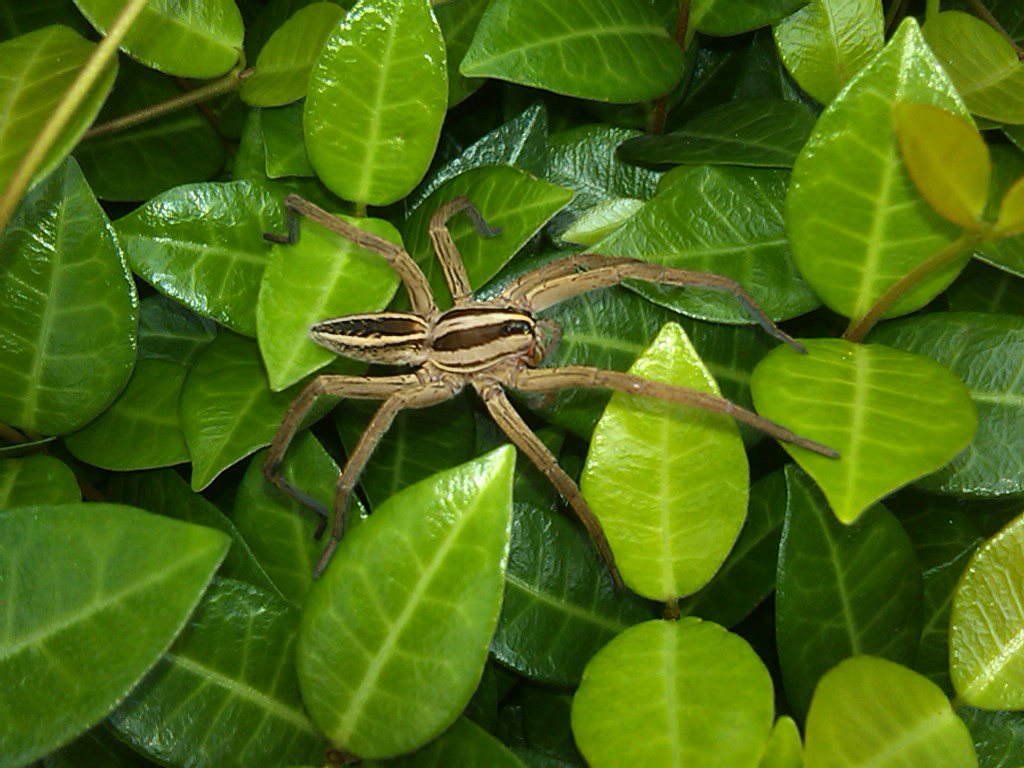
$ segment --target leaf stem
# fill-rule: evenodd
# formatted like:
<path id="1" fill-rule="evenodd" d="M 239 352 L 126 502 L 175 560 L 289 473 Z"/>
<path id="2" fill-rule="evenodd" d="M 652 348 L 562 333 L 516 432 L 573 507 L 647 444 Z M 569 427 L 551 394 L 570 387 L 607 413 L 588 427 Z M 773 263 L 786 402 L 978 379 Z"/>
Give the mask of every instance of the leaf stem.
<path id="1" fill-rule="evenodd" d="M 80 72 L 18 164 L 11 179 L 0 197 L 0 232 L 4 231 L 14 213 L 20 200 L 46 155 L 97 82 L 112 59 L 116 56 L 118 47 L 137 17 L 147 5 L 148 0 L 126 0 L 104 36 L 86 61 Z"/>
<path id="2" fill-rule="evenodd" d="M 969 3 L 982 18 L 985 21 L 1003 36 L 1013 48 L 1017 55 L 1018 59 L 1024 59 L 1024 48 L 1018 45 L 1014 39 L 1000 23 L 986 6 L 983 4 L 982 0 L 968 0 Z"/>
<path id="3" fill-rule="evenodd" d="M 975 246 L 981 239 L 979 233 L 965 230 L 957 239 L 928 259 L 917 266 L 890 286 L 861 319 L 851 325 L 843 335 L 844 339 L 853 342 L 860 342 L 869 331 L 881 318 L 907 291 L 926 277 L 951 263 Z"/>
<path id="4" fill-rule="evenodd" d="M 663 134 L 667 115 L 668 105 L 672 90 L 671 89 L 656 101 L 654 111 L 650 122 L 649 133 L 658 135 Z M 686 38 L 691 5 L 691 0 L 680 0 L 679 11 L 674 38 L 678 46 L 685 52 L 686 48 Z"/>
<path id="5" fill-rule="evenodd" d="M 12 427 L 4 423 L 0 422 L 0 438 L 11 444 L 19 444 L 24 442 L 28 442 L 28 438 L 24 435 Z"/>

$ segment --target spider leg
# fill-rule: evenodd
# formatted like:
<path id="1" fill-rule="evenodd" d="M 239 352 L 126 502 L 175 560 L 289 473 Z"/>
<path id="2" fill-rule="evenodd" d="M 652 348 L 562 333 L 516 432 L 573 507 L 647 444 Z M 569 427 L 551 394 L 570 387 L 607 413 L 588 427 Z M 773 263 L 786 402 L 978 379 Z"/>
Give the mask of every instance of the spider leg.
<path id="1" fill-rule="evenodd" d="M 265 233 L 264 238 L 272 242 L 284 244 L 295 244 L 299 236 L 298 216 L 303 216 L 362 247 L 382 255 L 397 273 L 405 286 L 414 312 L 426 317 L 436 309 L 429 283 L 420 268 L 404 249 L 385 239 L 359 229 L 333 215 L 311 202 L 295 194 L 289 194 L 283 199 L 288 215 L 288 234 Z"/>
<path id="2" fill-rule="evenodd" d="M 568 366 L 557 368 L 525 369 L 518 373 L 512 384 L 515 388 L 527 392 L 543 393 L 560 391 L 566 388 L 603 388 L 675 402 L 708 411 L 723 413 L 772 437 L 798 446 L 830 458 L 839 458 L 838 453 L 827 446 L 799 435 L 782 426 L 717 395 L 665 383 L 648 380 L 632 374 L 585 366 Z"/>
<path id="3" fill-rule="evenodd" d="M 581 293 L 616 285 L 627 279 L 640 279 L 648 282 L 687 287 L 695 287 L 730 293 L 747 309 L 753 319 L 770 334 L 801 352 L 806 352 L 802 345 L 780 329 L 740 284 L 733 279 L 712 273 L 675 268 L 628 258 L 602 256 L 598 254 L 578 254 L 555 261 L 526 274 L 510 284 L 501 294 L 510 304 L 539 311 Z"/>
<path id="4" fill-rule="evenodd" d="M 464 303 L 471 296 L 472 288 L 466 271 L 447 226 L 448 219 L 464 210 L 481 237 L 492 237 L 501 234 L 501 228 L 490 228 L 479 211 L 467 197 L 459 196 L 442 205 L 432 216 L 429 225 L 429 235 L 446 279 L 454 304 Z"/>
<path id="5" fill-rule="evenodd" d="M 623 585 L 615 563 L 614 557 L 600 523 L 585 500 L 577 485 L 558 463 L 556 458 L 544 444 L 533 432 L 514 408 L 499 384 L 473 382 L 475 387 L 493 419 L 509 438 L 549 480 L 559 492 L 569 503 L 588 532 L 618 587 Z"/>

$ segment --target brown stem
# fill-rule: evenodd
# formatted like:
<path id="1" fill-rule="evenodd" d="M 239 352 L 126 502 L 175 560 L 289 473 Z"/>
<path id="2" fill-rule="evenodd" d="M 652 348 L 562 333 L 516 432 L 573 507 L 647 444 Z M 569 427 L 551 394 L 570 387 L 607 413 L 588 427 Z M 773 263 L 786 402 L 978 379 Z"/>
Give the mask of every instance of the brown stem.
<path id="1" fill-rule="evenodd" d="M 979 16 L 1003 36 L 1014 49 L 1019 59 L 1024 59 L 1024 50 L 1017 44 L 1013 38 L 988 9 L 981 0 L 967 0 Z"/>
<path id="2" fill-rule="evenodd" d="M 0 438 L 11 444 L 18 444 L 29 441 L 28 440 L 25 435 L 6 424 L 0 422 Z"/>
<path id="3" fill-rule="evenodd" d="M 671 93 L 671 89 L 656 101 L 653 115 L 650 122 L 649 133 L 657 135 L 662 134 L 664 130 Z M 680 0 L 680 6 L 674 38 L 679 47 L 685 52 L 686 48 L 686 37 L 691 4 L 691 0 Z"/>

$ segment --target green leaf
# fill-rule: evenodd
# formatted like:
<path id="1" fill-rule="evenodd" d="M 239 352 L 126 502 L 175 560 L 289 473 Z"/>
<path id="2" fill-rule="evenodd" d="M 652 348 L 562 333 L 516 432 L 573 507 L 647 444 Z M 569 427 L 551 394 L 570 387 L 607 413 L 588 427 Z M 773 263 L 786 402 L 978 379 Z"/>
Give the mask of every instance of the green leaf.
<path id="1" fill-rule="evenodd" d="M 302 98 L 306 95 L 307 85 L 313 62 L 326 40 L 345 14 L 344 9 L 332 2 L 316 2 L 299 9 L 276 30 L 260 51 L 251 75 L 242 85 L 240 96 L 247 104 L 259 107 L 280 106 Z"/>
<path id="2" fill-rule="evenodd" d="M 660 192 L 625 224 L 592 249 L 599 254 L 636 258 L 677 268 L 711 272 L 738 280 L 768 315 L 777 320 L 804 314 L 820 303 L 795 270 L 790 254 L 783 219 L 783 201 L 790 174 L 784 171 L 703 166 L 671 173 L 664 181 Z M 690 316 L 714 321 L 745 324 L 755 322 L 747 308 L 726 292 L 661 286 L 633 281 L 628 286 L 650 300 Z"/>
<path id="3" fill-rule="evenodd" d="M 111 406 L 86 426 L 65 438 L 65 444 L 76 458 L 102 468 L 116 470 L 145 469 L 172 465 L 188 461 L 189 454 L 182 431 L 178 404 L 188 369 L 181 364 L 166 360 L 147 359 L 138 361 L 125 388 Z"/>
<path id="4" fill-rule="evenodd" d="M 804 759 L 805 768 L 857 768 L 882 764 L 889 768 L 974 768 L 978 765 L 971 739 L 966 727 L 953 711 L 941 690 L 923 677 L 893 662 L 869 656 L 859 656 L 842 662 L 824 676 L 818 687 L 807 718 Z"/>
<path id="5" fill-rule="evenodd" d="M 365 757 L 390 757 L 422 746 L 456 720 L 479 681 L 499 610 L 508 546 L 514 449 L 508 445 L 474 461 L 426 480 L 397 494 L 345 538 L 324 575 L 310 590 L 300 628 L 297 662 L 303 697 L 310 715 L 328 737 L 346 750 Z"/>
<path id="6" fill-rule="evenodd" d="M 669 91 L 683 75 L 683 52 L 669 35 L 653 7 L 646 3 L 618 3 L 613 0 L 591 0 L 584 4 L 532 3 L 525 6 L 512 0 L 493 0 L 485 12 L 472 43 L 460 66 L 460 73 L 470 77 L 492 77 L 580 98 L 607 102 L 630 103 L 653 99 Z"/>
<path id="7" fill-rule="evenodd" d="M 244 29 L 242 17 L 236 4 L 230 0 L 205 0 L 184 5 L 178 0 L 150 0 L 123 39 L 120 47 L 138 61 L 147 66 L 175 76 L 197 78 L 211 78 L 225 73 L 238 62 L 243 43 Z M 98 31 L 105 33 L 123 6 L 122 0 L 75 0 L 75 5 Z"/>
<path id="8" fill-rule="evenodd" d="M 1024 315 L 1024 281 L 1005 271 L 996 269 L 979 260 L 973 260 L 945 294 L 950 311 L 986 312 Z"/>
<path id="9" fill-rule="evenodd" d="M 1024 515 L 1017 518 L 981 546 L 971 559 L 955 591 L 949 632 L 950 654 L 950 675 L 957 694 L 967 704 L 988 709 L 1024 709 L 1024 659 L 1020 640 L 1024 633 L 1024 612 L 1021 593 L 1022 571 L 1020 552 L 1024 542 Z"/>
<path id="10" fill-rule="evenodd" d="M 1012 184 L 1001 200 L 996 228 L 999 234 L 1007 236 L 1024 234 L 1024 176 Z"/>
<path id="11" fill-rule="evenodd" d="M 108 729 L 101 725 L 86 732 L 69 744 L 45 758 L 43 764 L 48 768 L 80 768 L 84 766 L 103 766 L 103 768 L 152 768 L 152 764 L 126 745 L 119 741 Z"/>
<path id="12" fill-rule="evenodd" d="M 191 484 L 194 490 L 202 490 L 225 469 L 270 442 L 296 391 L 271 392 L 255 342 L 229 333 L 221 333 L 200 355 L 190 370 L 181 394 L 181 410 L 183 430 L 193 464 Z"/>
<path id="13" fill-rule="evenodd" d="M 214 768 L 312 763 L 323 755 L 323 740 L 303 710 L 293 661 L 298 612 L 275 595 L 239 581 L 220 580 L 212 586 L 175 643 L 110 719 L 120 737 L 151 759 L 164 764 Z M 238 728 L 239 723 L 259 723 L 257 728 Z"/>
<path id="14" fill-rule="evenodd" d="M 383 310 L 392 298 L 400 282 L 398 275 L 384 257 L 308 221 L 301 221 L 299 241 L 293 245 L 275 246 L 263 277 L 256 309 L 257 337 L 272 389 L 276 391 L 286 388 L 335 359 L 336 354 L 309 339 L 309 328 L 316 323 L 342 315 Z M 339 217 L 360 229 L 401 245 L 401 236 L 390 223 L 382 219 Z"/>
<path id="15" fill-rule="evenodd" d="M 583 530 L 563 515 L 555 514 L 532 505 L 516 503 L 502 612 L 491 646 L 491 652 L 498 661 L 525 676 L 548 684 L 569 687 L 579 683 L 585 664 L 604 644 L 633 624 L 653 617 L 650 606 L 630 593 L 616 588 L 607 569 Z"/>
<path id="16" fill-rule="evenodd" d="M 654 600 L 668 600 L 693 593 L 710 581 L 733 545 L 745 520 L 747 503 L 747 462 L 738 431 L 730 417 L 616 392 L 596 428 L 579 485 L 603 527 L 624 582 L 636 593 Z M 669 323 L 629 371 L 641 377 L 717 394 L 718 388 L 680 326 Z"/>
<path id="17" fill-rule="evenodd" d="M 691 8 L 689 22 L 694 29 L 707 35 L 720 36 L 733 36 L 775 23 L 791 14 L 805 4 L 808 0 L 694 0 Z"/>
<path id="18" fill-rule="evenodd" d="M 572 729 L 577 743 L 591 768 L 629 765 L 734 768 L 756 764 L 773 725 L 773 695 L 771 677 L 756 653 L 743 639 L 710 622 L 688 617 L 678 621 L 651 621 L 631 627 L 606 645 L 588 664 L 572 705 Z"/>
<path id="19" fill-rule="evenodd" d="M 871 340 L 931 358 L 947 367 L 963 381 L 975 406 L 978 424 L 972 442 L 939 471 L 920 480 L 917 484 L 929 490 L 972 496 L 1002 496 L 1024 493 L 1024 383 L 1020 374 L 1024 357 L 1024 318 L 992 313 L 941 312 L 925 314 L 884 324 L 873 331 Z"/>
<path id="20" fill-rule="evenodd" d="M 283 107 L 259 109 L 259 119 L 266 151 L 265 164 L 266 176 L 271 179 L 296 176 L 311 177 L 315 175 L 307 155 L 303 130 L 303 119 L 304 103 L 294 103 Z"/>
<path id="21" fill-rule="evenodd" d="M 810 133 L 815 121 L 815 115 L 802 104 L 774 99 L 759 99 L 747 101 L 734 101 L 702 112 L 687 121 L 682 127 L 662 136 L 648 135 L 629 140 L 621 146 L 620 153 L 626 161 L 659 164 L 703 164 L 790 168 Z"/>
<path id="22" fill-rule="evenodd" d="M 758 768 L 803 768 L 803 747 L 798 726 L 790 716 L 780 716 L 776 721 Z"/>
<path id="23" fill-rule="evenodd" d="M 955 711 L 966 724 L 973 738 L 979 765 L 988 768 L 1018 768 L 1024 764 L 1024 717 L 1020 712 L 985 710 L 968 707 L 960 707 Z"/>
<path id="24" fill-rule="evenodd" d="M 811 0 L 807 4 L 774 26 L 774 36 L 780 57 L 786 68 L 803 90 L 823 104 L 828 104 L 845 85 L 884 45 L 884 22 L 882 6 L 874 0 Z"/>
<path id="25" fill-rule="evenodd" d="M 560 235 L 560 239 L 568 243 L 586 246 L 591 246 L 608 236 L 643 207 L 644 201 L 631 198 L 614 198 L 597 204 L 584 212 Z"/>
<path id="26" fill-rule="evenodd" d="M 911 542 L 894 516 L 880 504 L 870 508 L 855 525 L 844 526 L 832 515 L 824 498 L 804 473 L 789 465 L 786 470 L 788 500 L 777 571 L 776 630 L 779 658 L 788 701 L 801 714 L 805 713 L 820 675 L 847 656 L 868 653 L 908 663 L 913 659 L 922 627 L 922 584 L 920 571 Z"/>
<path id="27" fill-rule="evenodd" d="M 972 440 L 978 420 L 967 388 L 952 371 L 926 357 L 875 344 L 863 345 L 836 339 L 806 339 L 806 356 L 788 347 L 775 348 L 757 365 L 750 380 L 756 410 L 762 415 L 838 451 L 839 459 L 828 458 L 788 444 L 782 445 L 822 489 L 836 517 L 847 524 L 857 519 L 871 504 L 913 480 L 942 467 Z"/>
<path id="28" fill-rule="evenodd" d="M 180 301 L 198 313 L 214 319 L 240 334 L 256 336 L 255 310 L 260 283 L 272 247 L 263 238 L 264 232 L 281 230 L 284 218 L 278 194 L 265 185 L 249 181 L 184 185 L 167 191 L 117 221 L 115 225 L 133 271 L 166 295 Z"/>
<path id="29" fill-rule="evenodd" d="M 52 25 L 0 43 L 0 98 L 5 106 L 0 121 L 0 190 L 6 188 L 17 166 L 69 89 L 95 48 L 93 44 L 68 27 Z M 105 70 L 49 151 L 36 172 L 36 178 L 41 179 L 57 167 L 95 118 L 112 87 L 117 71 L 116 62 L 112 62 Z"/>
<path id="30" fill-rule="evenodd" d="M 311 71 L 304 120 L 307 148 L 311 163 L 324 184 L 341 198 L 381 206 L 404 197 L 421 180 L 432 158 L 447 105 L 447 85 L 444 40 L 427 2 L 420 0 L 364 0 L 356 5 L 328 38 Z"/>
<path id="31" fill-rule="evenodd" d="M 0 600 L 5 607 L 0 626 L 0 678 L 6 682 L 0 705 L 0 766 L 22 766 L 54 749 L 105 717 L 156 661 L 181 629 L 227 549 L 227 539 L 222 534 L 118 505 L 97 503 L 23 507 L 0 514 Z"/>
<path id="32" fill-rule="evenodd" d="M 972 15 L 958 11 L 947 11 L 931 17 L 922 30 L 931 48 L 955 85 L 968 109 L 973 113 L 1000 122 L 1019 124 L 1024 122 L 1024 67 L 1010 43 L 991 25 Z"/>
<path id="33" fill-rule="evenodd" d="M 110 404 L 127 382 L 136 359 L 137 295 L 109 221 L 71 158 L 38 185 L 25 198 L 0 241 L 0 305 L 6 309 L 0 316 L 0 367 L 5 384 L 0 389 L 0 421 L 45 434 L 62 434 L 85 425 Z"/>
<path id="34" fill-rule="evenodd" d="M 426 746 L 409 755 L 385 762 L 367 761 L 362 764 L 368 768 L 433 768 L 437 766 L 458 766 L 462 768 L 524 768 L 523 762 L 496 738 L 463 716 L 439 737 Z"/>
<path id="35" fill-rule="evenodd" d="M 941 216 L 964 228 L 978 230 L 988 197 L 991 173 L 991 163 L 987 146 L 976 128 L 964 119 L 934 105 L 897 102 L 894 106 L 894 125 L 905 165 L 918 190 Z"/>
<path id="36" fill-rule="evenodd" d="M 1024 234 L 1014 234 L 1016 227 L 1013 222 L 1017 214 L 1013 211 L 1018 207 L 1019 186 L 1015 186 L 1020 178 L 1024 177 L 1024 153 L 1013 146 L 1002 144 L 994 144 L 989 147 L 993 163 L 992 186 L 989 195 L 989 205 L 985 216 L 989 219 L 998 219 L 993 236 L 978 245 L 975 254 L 980 260 L 1019 277 L 1024 277 Z M 1009 226 L 1004 234 L 999 227 Z"/>
<path id="37" fill-rule="evenodd" d="M 150 359 L 170 360 L 187 366 L 191 364 L 198 355 L 216 336 L 217 328 L 215 323 L 194 313 L 183 305 L 160 294 L 155 294 L 141 299 L 139 309 L 138 350 L 140 359 Z"/>
<path id="38" fill-rule="evenodd" d="M 433 6 L 433 11 L 443 33 L 446 49 L 448 84 L 448 108 L 454 107 L 478 89 L 484 81 L 474 78 L 467 78 L 459 73 L 460 65 L 471 43 L 480 20 L 490 0 L 457 0 Z"/>
<path id="39" fill-rule="evenodd" d="M 72 503 L 81 500 L 81 493 L 72 470 L 63 462 L 50 456 L 37 454 L 19 458 L 0 458 L 0 510 L 32 504 Z"/>
<path id="40" fill-rule="evenodd" d="M 839 314 L 860 319 L 892 284 L 956 239 L 961 231 L 934 212 L 915 188 L 902 163 L 893 129 L 893 103 L 904 101 L 935 105 L 967 118 L 951 82 L 945 77 L 911 17 L 905 20 L 882 52 L 861 69 L 819 118 L 794 167 L 786 203 L 785 224 L 796 267 L 825 304 Z M 896 302 L 889 314 L 903 314 L 921 307 L 952 281 L 969 257 L 964 257 L 921 281 Z"/>

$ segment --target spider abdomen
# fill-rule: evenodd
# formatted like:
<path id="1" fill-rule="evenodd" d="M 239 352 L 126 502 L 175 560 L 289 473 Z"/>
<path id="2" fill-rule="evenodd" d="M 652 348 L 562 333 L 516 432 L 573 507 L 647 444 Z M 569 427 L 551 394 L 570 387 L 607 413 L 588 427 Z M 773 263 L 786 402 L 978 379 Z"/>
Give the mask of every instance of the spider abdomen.
<path id="1" fill-rule="evenodd" d="M 396 365 L 419 365 L 426 361 L 430 329 L 427 321 L 419 315 L 401 312 L 376 312 L 378 313 L 355 314 L 334 318 L 315 324 L 310 330 L 310 336 L 317 343 L 340 355 L 369 362 Z"/>

